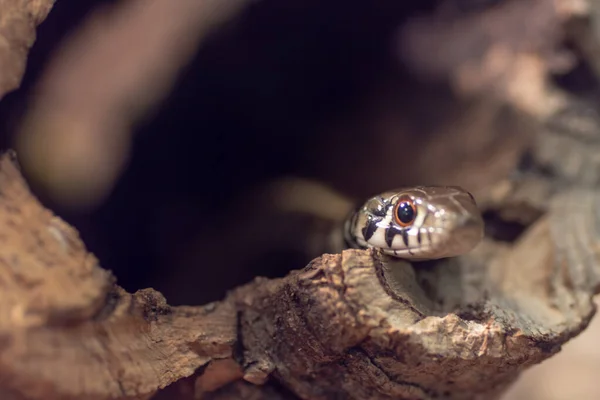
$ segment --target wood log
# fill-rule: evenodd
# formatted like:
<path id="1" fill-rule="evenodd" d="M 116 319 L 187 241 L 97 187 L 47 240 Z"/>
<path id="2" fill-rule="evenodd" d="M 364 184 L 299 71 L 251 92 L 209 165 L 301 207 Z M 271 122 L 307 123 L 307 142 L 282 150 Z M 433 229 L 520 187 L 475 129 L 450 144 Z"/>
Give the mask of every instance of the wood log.
<path id="1" fill-rule="evenodd" d="M 506 1 L 481 12 L 452 13 L 442 7 L 437 14 L 408 23 L 401 34 L 402 56 L 415 73 L 433 81 L 448 81 L 455 91 L 445 91 L 439 121 L 412 156 L 410 178 L 420 181 L 428 179 L 455 180 L 456 176 L 481 189 L 477 194 L 488 222 L 486 239 L 475 251 L 463 257 L 411 264 L 364 250 L 353 250 L 319 256 L 304 268 L 279 279 L 258 278 L 231 291 L 223 300 L 202 306 L 170 306 L 161 294 L 149 288 L 130 294 L 118 286 L 114 276 L 88 251 L 75 230 L 40 204 L 31 194 L 11 152 L 0 159 L 0 393 L 2 399 L 146 399 L 152 398 L 260 399 L 433 399 L 488 399 L 498 397 L 522 370 L 551 356 L 586 327 L 595 312 L 592 296 L 598 292 L 598 213 L 600 199 L 594 150 L 597 146 L 597 119 L 587 111 L 595 104 L 561 93 L 560 105 L 547 101 L 547 76 L 553 64 L 541 56 L 557 42 L 556 29 L 569 12 L 542 0 Z M 321 161 L 311 167 L 340 186 L 355 186 L 356 174 L 348 178 L 341 162 L 334 163 L 340 170 L 331 169 L 331 157 L 340 140 L 334 134 L 324 145 L 307 152 Z M 374 163 L 365 158 L 359 170 L 367 177 L 380 176 L 379 186 L 406 178 L 407 170 L 394 175 L 376 174 L 398 164 L 394 158 Z M 227 262 L 227 254 L 208 249 L 201 253 L 200 278 L 207 280 L 207 272 Z M 372 149 L 395 148 L 389 143 L 403 143 L 409 135 L 392 135 L 397 125 L 382 123 L 381 138 Z M 533 9 L 542 22 L 525 37 L 511 29 L 488 32 L 488 26 L 523 26 Z M 435 42 L 442 51 L 455 44 L 449 53 L 466 58 L 428 58 L 438 52 L 418 52 L 431 35 L 448 39 Z M 459 21 L 471 37 L 485 36 L 485 46 L 443 34 Z M 415 109 L 424 109 L 437 92 L 418 85 L 411 89 L 422 96 Z M 535 135 L 536 142 L 512 179 L 497 182 L 514 167 Z M 339 161 L 348 158 L 348 149 L 362 155 L 364 148 L 361 142 L 336 152 Z M 542 135 L 528 128 L 534 114 L 546 123 Z M 579 45 L 585 55 L 594 31 L 587 29 L 588 45 Z M 471 164 L 457 162 L 459 155 L 468 153 Z M 487 101 L 474 108 L 469 96 Z M 505 119 L 506 104 L 515 114 Z M 22 72 L 24 57 L 14 64 Z M 510 60 L 497 70 L 499 58 Z M 592 127 L 579 131 L 582 120 Z M 46 14 L 32 14 L 38 23 Z M 429 160 L 442 160 L 438 169 Z M 381 113 L 394 114 L 392 105 Z M 494 168 L 481 168 L 492 160 Z M 0 63 L 6 53 L 0 47 Z M 412 108 L 402 111 L 412 117 Z M 464 143 L 473 146 L 466 153 Z"/>
<path id="2" fill-rule="evenodd" d="M 0 329 L 1 333 L 0 380 L 3 393 L 27 399 L 142 399 L 180 379 L 196 374 L 195 393 L 229 398 L 233 389 L 225 386 L 241 379 L 272 392 L 273 381 L 300 398 L 405 399 L 451 398 L 456 399 L 491 398 L 501 393 L 524 369 L 556 353 L 562 344 L 585 328 L 595 310 L 591 299 L 598 289 L 598 225 L 591 218 L 596 218 L 600 197 L 584 190 L 559 195 L 534 223 L 511 244 L 488 238 L 469 255 L 452 259 L 411 264 L 366 250 L 347 250 L 340 254 L 326 254 L 312 261 L 307 267 L 280 279 L 257 278 L 251 283 L 233 290 L 223 301 L 197 307 L 170 307 L 159 293 L 149 288 L 130 295 L 116 285 L 113 278 L 86 249 L 72 228 L 43 207 L 29 192 L 11 154 L 4 155 L 0 163 L 0 274 L 1 278 Z"/>

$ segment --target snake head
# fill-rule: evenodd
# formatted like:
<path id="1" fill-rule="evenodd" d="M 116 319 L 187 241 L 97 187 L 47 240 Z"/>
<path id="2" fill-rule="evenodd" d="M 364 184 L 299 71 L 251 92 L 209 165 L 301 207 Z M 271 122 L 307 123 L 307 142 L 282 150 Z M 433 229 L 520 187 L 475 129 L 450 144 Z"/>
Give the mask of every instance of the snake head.
<path id="1" fill-rule="evenodd" d="M 389 255 L 414 260 L 434 259 L 457 256 L 472 250 L 481 240 L 484 234 L 484 222 L 473 196 L 462 188 L 454 186 L 420 186 L 385 193 L 371 198 L 346 222 L 346 239 L 353 247 L 376 248 Z"/>

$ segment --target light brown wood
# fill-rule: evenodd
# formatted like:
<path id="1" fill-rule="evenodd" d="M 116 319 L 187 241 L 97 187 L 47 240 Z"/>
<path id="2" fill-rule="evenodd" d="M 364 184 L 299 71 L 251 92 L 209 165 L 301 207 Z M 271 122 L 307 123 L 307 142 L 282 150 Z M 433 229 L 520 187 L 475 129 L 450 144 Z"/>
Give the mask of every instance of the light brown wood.
<path id="1" fill-rule="evenodd" d="M 11 153 L 0 161 L 0 280 L 2 299 L 0 306 L 0 335 L 3 339 L 0 373 L 3 390 L 30 398 L 59 399 L 144 398 L 175 381 L 199 371 L 195 392 L 207 394 L 240 379 L 260 385 L 274 378 L 302 398 L 330 398 L 334 396 L 357 399 L 428 398 L 439 396 L 460 399 L 497 395 L 513 381 L 521 370 L 554 354 L 564 342 L 584 328 L 595 311 L 591 299 L 598 286 L 597 244 L 600 234 L 580 220 L 598 210 L 598 195 L 575 192 L 582 211 L 572 215 L 572 224 L 562 224 L 561 240 L 586 242 L 592 247 L 561 246 L 551 226 L 557 215 L 550 209 L 511 246 L 488 238 L 468 256 L 414 265 L 370 251 L 355 250 L 319 257 L 304 269 L 277 280 L 258 279 L 231 292 L 224 301 L 200 307 L 169 307 L 159 293 L 148 288 L 130 295 L 114 284 L 114 279 L 85 248 L 76 232 L 32 197 L 13 160 Z M 564 194 L 558 205 L 565 205 L 570 194 Z M 587 253 L 586 264 L 578 261 Z"/>
<path id="2" fill-rule="evenodd" d="M 401 28 L 398 51 L 412 73 L 427 81 L 442 81 L 453 89 L 417 85 L 408 89 L 410 103 L 381 91 L 368 112 L 335 127 L 339 130 L 306 151 L 307 171 L 357 197 L 395 181 L 446 182 L 473 187 L 490 229 L 482 244 L 468 255 L 452 259 L 411 264 L 359 249 L 318 256 L 306 267 L 279 279 L 258 278 L 229 292 L 223 300 L 202 306 L 169 306 L 161 293 L 149 288 L 130 294 L 118 286 L 115 276 L 88 251 L 75 230 L 43 206 L 31 194 L 11 151 L 0 159 L 0 399 L 170 399 L 174 398 L 241 399 L 492 399 L 501 395 L 523 370 L 556 354 L 562 345 L 585 329 L 596 310 L 592 300 L 600 285 L 597 172 L 598 123 L 592 101 L 549 89 L 548 76 L 556 67 L 556 55 L 549 50 L 559 42 L 562 23 L 581 22 L 565 2 L 505 0 L 495 7 L 463 13 L 446 6 Z M 0 38 L 10 46 L 0 48 L 0 96 L 19 83 L 35 25 L 43 20 L 52 2 L 0 1 Z M 206 270 L 249 256 L 240 250 L 237 258 L 211 249 L 202 251 L 198 273 L 206 280 Z M 570 33 L 587 55 L 595 39 L 589 27 Z M 403 160 L 412 168 L 400 168 L 396 154 L 409 138 L 419 151 L 404 151 Z M 378 157 L 359 157 L 367 151 L 363 140 L 350 140 L 361 129 L 370 133 L 369 153 Z M 417 138 L 411 133 L 425 122 L 436 121 Z M 423 42 L 457 57 L 442 57 Z M 156 90 L 153 105 L 168 89 Z M 348 175 L 346 159 L 357 161 Z M 529 150 L 529 163 L 518 164 Z M 226 10 L 214 20 L 229 19 Z M 535 12 L 538 24 L 528 24 Z M 428 111 L 420 120 L 415 111 Z M 195 284 L 192 271 L 185 278 Z"/>

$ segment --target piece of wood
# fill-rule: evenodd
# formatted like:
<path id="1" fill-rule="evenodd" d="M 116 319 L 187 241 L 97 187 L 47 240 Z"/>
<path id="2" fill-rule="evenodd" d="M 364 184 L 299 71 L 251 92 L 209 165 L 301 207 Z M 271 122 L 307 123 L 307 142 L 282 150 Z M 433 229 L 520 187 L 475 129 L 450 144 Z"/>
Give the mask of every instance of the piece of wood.
<path id="1" fill-rule="evenodd" d="M 74 230 L 43 207 L 31 195 L 10 156 L 4 156 L 0 164 L 0 271 L 0 334 L 1 340 L 0 379 L 2 390 L 31 398 L 64 399 L 142 398 L 207 364 L 213 359 L 230 357 L 236 338 L 235 314 L 228 303 L 191 308 L 187 307 L 170 308 L 160 294 L 150 289 L 130 295 L 115 285 L 112 275 L 100 267 L 95 257 L 88 253 Z"/>
<path id="2" fill-rule="evenodd" d="M 54 4 L 55 0 L 0 0 L 0 100 L 7 93 L 18 87 L 25 71 L 26 62 L 29 49 L 34 43 L 36 36 L 36 27 L 44 21 Z"/>
<path id="3" fill-rule="evenodd" d="M 592 301 L 598 282 L 598 255 L 592 248 L 598 244 L 596 226 L 584 222 L 599 204 L 598 197 L 586 192 L 565 196 L 584 204 L 580 212 L 571 215 L 569 223 L 560 222 L 561 215 L 552 213 L 538 221 L 511 247 L 487 241 L 468 256 L 414 266 L 361 251 L 346 251 L 341 255 L 322 256 L 301 272 L 288 277 L 262 295 L 257 287 L 248 292 L 242 319 L 242 340 L 246 350 L 245 365 L 255 371 L 274 370 L 275 376 L 303 398 L 391 399 L 396 398 L 490 398 L 504 389 L 524 367 L 537 363 L 558 351 L 561 344 L 584 328 L 595 311 Z M 569 200 L 559 199 L 559 208 Z"/>
<path id="4" fill-rule="evenodd" d="M 480 53 L 465 50 L 468 57 L 442 66 L 438 78 L 449 80 L 459 95 L 495 93 L 495 98 L 474 108 L 469 101 L 443 110 L 447 117 L 415 155 L 410 173 L 417 180 L 463 177 L 477 187 L 487 188 L 477 195 L 484 209 L 498 218 L 490 218 L 487 239 L 471 254 L 454 259 L 414 264 L 383 257 L 372 251 L 349 250 L 316 258 L 305 268 L 280 279 L 259 278 L 230 292 L 223 301 L 195 307 L 170 307 L 162 295 L 150 288 L 129 294 L 115 284 L 115 278 L 89 253 L 73 229 L 41 205 L 29 191 L 10 153 L 0 160 L 0 397 L 12 399 L 148 399 L 165 386 L 180 398 L 232 399 L 344 398 L 355 399 L 457 399 L 496 398 L 522 370 L 555 354 L 564 343 L 584 329 L 595 311 L 591 298 L 598 290 L 598 222 L 599 196 L 593 188 L 596 182 L 593 152 L 586 152 L 584 168 L 563 158 L 589 146 L 595 139 L 572 137 L 578 123 L 568 124 L 569 138 L 558 130 L 538 136 L 529 165 L 521 166 L 519 178 L 497 183 L 498 178 L 511 171 L 536 132 L 528 130 L 532 114 L 545 115 L 547 66 L 539 54 L 558 39 L 542 33 L 558 24 L 551 2 L 531 0 L 543 22 L 525 39 L 508 29 L 499 30 L 508 36 L 492 37 Z M 529 20 L 523 6 L 513 0 L 485 11 L 482 18 L 499 23 Z M 444 11 L 407 26 L 406 41 L 427 39 L 422 32 L 445 32 Z M 380 173 L 397 166 L 397 159 L 373 152 L 385 161 L 362 160 L 374 170 L 358 168 L 368 178 L 376 175 L 396 182 L 400 177 Z M 424 71 L 438 62 L 426 53 L 408 55 L 414 69 Z M 201 272 L 216 267 L 227 254 L 205 252 Z M 331 147 L 319 146 L 316 159 L 329 162 L 316 168 L 329 172 Z M 458 18 L 473 30 L 495 25 L 478 23 L 477 12 Z M 385 125 L 384 136 L 405 144 L 407 136 L 396 134 L 396 124 Z M 461 164 L 465 142 L 472 146 L 468 154 L 482 153 L 474 164 Z M 498 54 L 514 56 L 496 78 Z M 353 186 L 357 174 L 347 175 L 344 162 L 334 163 Z M 520 114 L 506 120 L 506 101 Z M 380 141 L 382 148 L 397 150 L 390 142 Z M 454 96 L 447 93 L 443 104 L 456 102 Z M 461 40 L 440 35 L 460 47 Z M 420 100 L 430 106 L 431 92 Z M 365 153 L 363 144 L 356 146 L 357 155 Z M 480 167 L 493 161 L 494 168 Z"/>
<path id="5" fill-rule="evenodd" d="M 555 354 L 563 343 L 586 327 L 595 310 L 591 300 L 599 281 L 597 225 L 589 217 L 597 218 L 599 196 L 586 190 L 561 195 L 512 245 L 487 239 L 471 254 L 457 258 L 413 265 L 369 251 L 351 250 L 319 257 L 304 269 L 280 279 L 258 279 L 231 292 L 222 302 L 196 307 L 169 307 L 162 295 L 148 288 L 130 295 L 114 284 L 114 279 L 85 248 L 74 230 L 41 206 L 29 192 L 14 163 L 11 153 L 0 160 L 0 335 L 1 339 L 0 380 L 3 392 L 29 399 L 111 399 L 148 398 L 157 390 L 196 372 L 195 392 L 211 398 L 230 398 L 233 389 L 220 389 L 241 379 L 256 385 L 268 383 L 263 392 L 290 398 L 270 386 L 276 381 L 301 398 L 409 399 L 438 397 L 459 399 L 490 398 L 500 393 L 525 368 Z M 562 220 L 565 205 L 571 210 L 568 220 Z"/>

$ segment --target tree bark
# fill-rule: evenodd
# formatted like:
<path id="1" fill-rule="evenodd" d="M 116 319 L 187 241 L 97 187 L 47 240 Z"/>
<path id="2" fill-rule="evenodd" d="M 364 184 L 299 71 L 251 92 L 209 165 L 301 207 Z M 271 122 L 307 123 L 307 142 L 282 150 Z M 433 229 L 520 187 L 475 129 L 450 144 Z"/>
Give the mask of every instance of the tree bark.
<path id="1" fill-rule="evenodd" d="M 592 112 L 596 99 L 548 89 L 549 70 L 566 68 L 552 51 L 560 24 L 570 23 L 568 32 L 583 60 L 598 40 L 588 20 L 567 7 L 568 2 L 531 1 L 506 1 L 483 12 L 454 13 L 443 10 L 407 24 L 399 34 L 399 51 L 413 73 L 432 82 L 448 82 L 454 91 L 427 92 L 428 85 L 410 87 L 420 100 L 397 113 L 393 104 L 375 110 L 380 125 L 371 138 L 369 154 L 383 155 L 375 161 L 364 155 L 365 145 L 359 140 L 339 150 L 339 142 L 350 135 L 332 136 L 306 153 L 318 160 L 309 166 L 354 195 L 396 182 L 465 179 L 458 183 L 473 187 L 486 218 L 487 234 L 482 244 L 467 256 L 412 264 L 363 249 L 319 256 L 304 268 L 279 279 L 258 278 L 231 291 L 223 300 L 202 306 L 169 306 L 162 295 L 151 288 L 128 294 L 85 247 L 74 229 L 42 206 L 30 192 L 16 164 L 14 152 L 3 155 L 0 166 L 0 397 L 11 399 L 141 399 L 158 398 L 331 399 L 487 399 L 498 397 L 522 370 L 553 355 L 587 326 L 596 311 L 591 298 L 599 291 L 599 242 L 600 235 L 597 154 L 600 119 Z M 424 119 L 437 119 L 437 124 L 413 143 L 420 151 L 409 152 L 403 160 L 414 168 L 403 170 L 385 149 L 396 150 L 408 140 L 411 127 L 424 125 L 412 110 L 427 110 Z M 208 248 L 202 252 L 201 279 L 232 257 Z M 9 70 L 21 74 L 25 56 L 15 57 L 11 51 L 9 67 L 1 72 L 0 95 L 16 84 Z M 524 32 L 487 27 L 525 26 L 533 12 L 541 23 Z M 433 42 L 449 53 L 440 64 L 438 51 L 421 52 Z M 15 43 L 6 33 L 22 25 L 0 25 L 0 35 Z M 359 160 L 354 174 L 346 174 L 346 159 Z M 47 11 L 29 14 L 39 23 Z M 459 25 L 466 30 L 456 37 L 449 34 Z M 541 133 L 529 128 L 542 121 Z M 9 54 L 0 47 L 0 63 Z M 471 37 L 487 38 L 482 42 L 468 42 Z M 431 107 L 430 100 L 438 99 L 440 107 Z M 397 134 L 397 126 L 409 128 Z M 357 188 L 357 179 L 367 184 Z"/>
<path id="2" fill-rule="evenodd" d="M 492 398 L 513 381 L 522 369 L 554 355 L 562 344 L 585 328 L 595 310 L 591 299 L 598 289 L 598 224 L 590 223 L 600 205 L 600 197 L 589 191 L 581 190 L 559 195 L 512 244 L 488 238 L 469 255 L 440 261 L 411 264 L 365 250 L 348 250 L 340 254 L 326 254 L 312 261 L 307 267 L 280 279 L 257 278 L 251 283 L 233 290 L 223 301 L 199 307 L 170 307 L 159 293 L 149 288 L 130 295 L 115 284 L 113 278 L 84 247 L 74 230 L 43 207 L 29 192 L 14 162 L 10 153 L 0 161 L 0 264 L 2 301 L 0 305 L 2 348 L 0 379 L 3 391 L 16 398 L 67 399 L 149 398 L 156 390 L 196 373 L 194 393 L 227 398 L 240 386 L 222 388 L 241 379 L 258 386 L 270 382 L 261 396 L 291 396 L 269 386 L 275 381 L 300 398 L 405 399 L 451 398 L 456 399 Z M 572 206 L 568 219 L 564 220 L 563 208 Z"/>
<path id="3" fill-rule="evenodd" d="M 35 40 L 36 34 L 35 29 L 48 15 L 55 1 L 51 0 L 0 0 L 0 100 L 7 93 L 18 87 L 25 69 L 28 52 Z"/>

